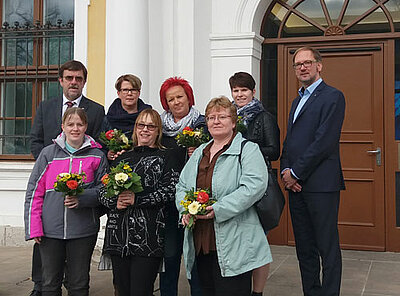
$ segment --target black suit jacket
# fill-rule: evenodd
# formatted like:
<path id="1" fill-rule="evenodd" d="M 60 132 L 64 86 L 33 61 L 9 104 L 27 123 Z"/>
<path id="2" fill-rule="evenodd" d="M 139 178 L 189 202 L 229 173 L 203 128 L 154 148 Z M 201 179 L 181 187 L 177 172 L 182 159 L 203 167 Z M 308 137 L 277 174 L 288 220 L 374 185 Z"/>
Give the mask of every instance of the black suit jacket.
<path id="1" fill-rule="evenodd" d="M 345 188 L 340 159 L 339 148 L 339 142 L 345 110 L 345 99 L 342 92 L 328 85 L 322 81 L 309 98 L 299 113 L 295 122 L 293 124 L 293 116 L 301 97 L 298 97 L 293 101 L 290 113 L 286 138 L 284 142 L 281 160 L 281 171 L 286 168 L 292 168 L 302 186 L 302 191 L 309 192 L 331 192 L 341 190 Z"/>
<path id="2" fill-rule="evenodd" d="M 56 138 L 61 132 L 62 110 L 62 106 L 63 98 L 59 98 L 43 101 L 39 104 L 31 131 L 30 140 L 31 138 L 31 152 L 35 159 L 37 158 L 44 147 L 53 143 L 52 139 Z M 105 112 L 103 106 L 83 96 L 78 107 L 82 108 L 86 111 L 88 118 L 88 127 L 86 133 L 97 140 L 100 133 L 102 123 Z"/>

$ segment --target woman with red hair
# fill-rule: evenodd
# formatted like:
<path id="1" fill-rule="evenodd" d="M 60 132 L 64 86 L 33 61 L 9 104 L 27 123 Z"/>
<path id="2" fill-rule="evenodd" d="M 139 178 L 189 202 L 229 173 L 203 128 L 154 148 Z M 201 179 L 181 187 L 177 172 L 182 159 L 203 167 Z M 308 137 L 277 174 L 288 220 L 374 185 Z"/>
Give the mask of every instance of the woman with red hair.
<path id="1" fill-rule="evenodd" d="M 179 164 L 179 172 L 182 170 L 188 158 L 195 148 L 193 147 L 187 149 L 183 147 L 178 146 L 175 139 L 176 135 L 188 126 L 193 129 L 202 127 L 206 129 L 205 117 L 201 115 L 199 111 L 193 107 L 194 103 L 194 97 L 192 88 L 185 79 L 178 77 L 171 77 L 164 81 L 160 89 L 160 97 L 161 103 L 165 111 L 161 115 L 163 130 L 162 144 L 171 150 L 174 157 Z M 161 296 L 177 295 L 177 291 L 183 243 L 183 229 L 178 227 L 179 215 L 174 203 L 170 203 L 167 207 L 167 215 L 165 241 L 165 272 L 161 273 L 160 278 L 160 288 Z M 196 267 L 192 269 L 192 276 L 190 282 L 192 296 L 202 295 Z"/>

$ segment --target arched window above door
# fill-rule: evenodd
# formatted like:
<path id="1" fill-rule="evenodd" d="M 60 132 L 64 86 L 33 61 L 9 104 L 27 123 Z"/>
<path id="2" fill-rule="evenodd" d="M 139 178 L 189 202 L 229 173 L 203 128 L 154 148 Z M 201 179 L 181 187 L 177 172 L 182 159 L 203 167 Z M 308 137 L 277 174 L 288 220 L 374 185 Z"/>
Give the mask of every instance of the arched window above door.
<path id="1" fill-rule="evenodd" d="M 274 0 L 270 7 L 265 19 L 261 34 L 267 38 L 282 38 L 312 36 L 331 36 L 355 34 L 400 32 L 400 0 Z"/>

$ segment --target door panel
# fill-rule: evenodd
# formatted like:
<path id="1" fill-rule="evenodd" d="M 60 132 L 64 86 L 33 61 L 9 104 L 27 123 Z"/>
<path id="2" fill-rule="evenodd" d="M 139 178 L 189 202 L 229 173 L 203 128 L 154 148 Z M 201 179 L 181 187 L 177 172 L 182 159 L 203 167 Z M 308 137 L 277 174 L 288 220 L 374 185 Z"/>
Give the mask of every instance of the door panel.
<path id="1" fill-rule="evenodd" d="M 339 227 L 341 247 L 350 249 L 385 250 L 384 197 L 384 154 L 383 103 L 383 49 L 384 43 L 350 44 L 346 46 L 342 43 L 337 45 L 331 44 L 327 45 L 319 44 L 312 45 L 321 50 L 323 58 L 322 77 L 326 83 L 339 89 L 344 93 L 346 100 L 346 112 L 340 141 L 342 166 L 347 190 L 341 192 L 341 198 L 339 214 Z M 281 46 L 285 60 L 285 65 L 282 70 L 287 81 L 285 90 L 281 90 L 281 94 L 288 94 L 278 99 L 284 101 L 285 114 L 278 112 L 287 123 L 288 110 L 293 100 L 297 95 L 297 90 L 300 86 L 291 67 L 294 50 L 301 45 Z M 288 243 L 293 245 L 294 239 L 290 219 L 288 214 L 287 230 L 288 234 Z M 379 166 L 376 160 L 377 154 L 366 152 L 376 150 L 379 146 L 382 151 L 381 157 L 382 161 Z M 281 130 L 285 134 L 286 128 Z"/>

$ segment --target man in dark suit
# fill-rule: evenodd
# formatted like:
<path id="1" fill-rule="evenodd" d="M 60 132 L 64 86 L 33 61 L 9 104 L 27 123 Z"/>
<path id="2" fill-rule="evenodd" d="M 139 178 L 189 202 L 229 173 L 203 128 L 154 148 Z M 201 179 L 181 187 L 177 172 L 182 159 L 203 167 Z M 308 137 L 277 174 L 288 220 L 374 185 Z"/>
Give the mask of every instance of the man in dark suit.
<path id="1" fill-rule="evenodd" d="M 344 190 L 344 181 L 342 173 L 339 151 L 339 142 L 345 110 L 345 100 L 342 92 L 326 84 L 319 75 L 322 69 L 322 59 L 320 53 L 313 48 L 303 47 L 296 51 L 293 58 L 293 65 L 296 75 L 302 86 L 299 92 L 299 96 L 293 101 L 290 113 L 286 138 L 284 142 L 281 160 L 281 171 L 283 183 L 289 191 L 289 204 L 296 245 L 296 250 L 300 268 L 304 295 L 311 296 L 328 296 L 339 295 L 340 291 L 342 265 L 337 223 L 340 194 L 340 190 Z M 320 277 L 320 258 L 323 271 L 322 283 Z"/>
<path id="2" fill-rule="evenodd" d="M 82 91 L 86 82 L 87 76 L 87 69 L 81 62 L 72 60 L 62 65 L 59 71 L 59 81 L 63 91 L 63 97 L 48 100 L 41 102 L 37 109 L 31 132 L 31 151 L 35 159 L 36 159 L 41 151 L 44 147 L 53 143 L 52 139 L 56 138 L 61 132 L 61 124 L 62 116 L 66 109 L 70 107 L 78 107 L 82 108 L 86 111 L 88 118 L 88 123 L 87 134 L 97 139 L 100 133 L 102 121 L 105 113 L 103 106 L 89 99 L 82 95 Z"/>
<path id="3" fill-rule="evenodd" d="M 62 117 L 66 109 L 72 107 L 78 107 L 82 108 L 86 111 L 88 118 L 88 127 L 86 133 L 96 139 L 97 139 L 100 133 L 101 126 L 105 112 L 103 106 L 83 96 L 82 91 L 87 79 L 87 68 L 79 61 L 72 60 L 65 63 L 60 67 L 59 74 L 59 82 L 63 90 L 63 97 L 42 101 L 37 109 L 31 132 L 31 152 L 36 160 L 43 148 L 53 143 L 52 140 L 56 138 L 61 132 L 61 127 Z M 41 262 L 38 244 L 34 244 L 32 263 L 32 279 L 34 282 L 34 288 L 30 295 L 33 296 L 41 296 Z"/>

